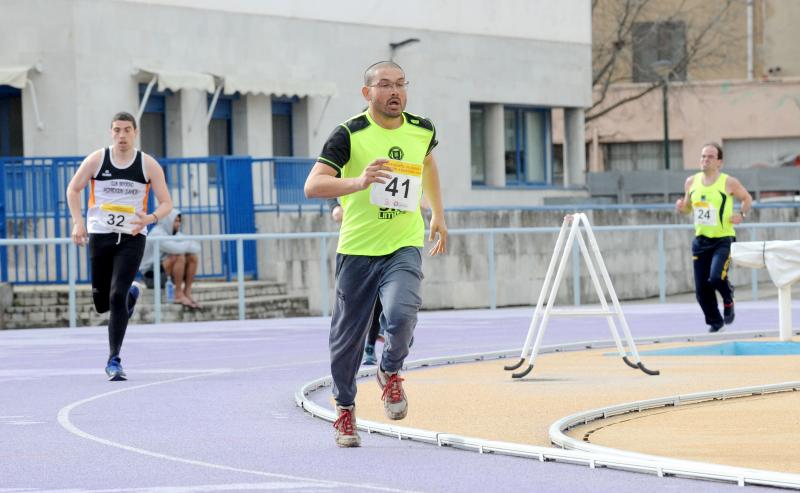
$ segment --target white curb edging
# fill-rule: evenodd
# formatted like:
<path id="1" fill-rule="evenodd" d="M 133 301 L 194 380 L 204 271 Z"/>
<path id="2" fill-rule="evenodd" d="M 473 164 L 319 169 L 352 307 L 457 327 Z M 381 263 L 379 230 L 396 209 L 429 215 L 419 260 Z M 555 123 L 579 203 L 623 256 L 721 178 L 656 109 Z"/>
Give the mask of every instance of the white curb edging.
<path id="1" fill-rule="evenodd" d="M 553 461 L 585 465 L 593 469 L 603 467 L 629 471 L 653 473 L 660 477 L 673 476 L 730 482 L 743 486 L 750 484 L 800 489 L 800 475 L 674 459 L 637 453 L 589 444 L 566 436 L 563 431 L 576 425 L 614 415 L 656 407 L 689 404 L 712 399 L 723 399 L 767 393 L 800 390 L 800 381 L 682 395 L 621 404 L 574 414 L 561 419 L 552 424 L 549 429 L 551 441 L 562 448 L 556 448 L 497 441 L 392 425 L 360 419 L 356 422 L 358 429 L 399 439 L 409 439 L 431 444 L 475 451 L 479 453 L 494 453 L 536 459 L 542 462 Z M 336 420 L 336 412 L 311 401 L 308 396 L 319 389 L 331 386 L 332 378 L 328 375 L 302 385 L 295 393 L 295 403 L 313 416 L 332 422 Z M 432 358 L 410 362 L 403 366 L 405 370 L 434 366 L 516 357 L 520 353 L 520 349 Z M 730 332 L 718 334 L 684 335 L 635 339 L 636 344 L 649 344 L 663 342 L 689 342 L 766 337 L 778 331 L 773 330 Z M 582 350 L 615 346 L 613 340 L 595 340 L 542 347 L 542 353 Z M 374 376 L 376 369 L 359 370 L 357 378 Z"/>

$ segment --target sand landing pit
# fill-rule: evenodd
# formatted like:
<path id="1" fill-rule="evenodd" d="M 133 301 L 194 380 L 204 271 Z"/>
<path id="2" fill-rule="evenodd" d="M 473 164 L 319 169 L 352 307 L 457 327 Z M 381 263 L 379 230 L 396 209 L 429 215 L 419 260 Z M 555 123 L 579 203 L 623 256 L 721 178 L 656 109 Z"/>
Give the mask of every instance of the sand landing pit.
<path id="1" fill-rule="evenodd" d="M 548 427 L 560 418 L 582 411 L 627 402 L 699 392 L 800 380 L 800 357 L 795 355 L 731 357 L 727 356 L 646 356 L 647 366 L 661 370 L 661 375 L 653 377 L 629 368 L 617 357 L 606 356 L 610 349 L 541 354 L 533 372 L 525 379 L 513 380 L 503 368 L 508 359 L 425 368 L 406 372 L 404 385 L 409 399 L 409 413 L 406 419 L 393 424 L 486 439 L 545 446 L 549 446 Z M 619 422 L 590 434 L 592 443 L 652 454 L 731 465 L 798 473 L 800 468 L 795 458 L 800 456 L 800 395 L 790 393 L 701 404 L 640 414 L 643 419 L 624 422 L 625 416 L 619 416 Z M 371 379 L 360 382 L 357 401 L 358 417 L 369 420 L 390 423 L 384 416 L 378 383 Z M 582 436 L 590 429 L 613 423 L 610 418 L 571 430 L 571 436 Z M 640 351 L 712 344 L 706 343 L 658 344 L 640 347 Z M 628 436 L 635 433 L 637 438 L 630 440 Z M 639 448 L 631 449 L 635 441 Z M 780 415 L 786 420 L 778 423 Z"/>

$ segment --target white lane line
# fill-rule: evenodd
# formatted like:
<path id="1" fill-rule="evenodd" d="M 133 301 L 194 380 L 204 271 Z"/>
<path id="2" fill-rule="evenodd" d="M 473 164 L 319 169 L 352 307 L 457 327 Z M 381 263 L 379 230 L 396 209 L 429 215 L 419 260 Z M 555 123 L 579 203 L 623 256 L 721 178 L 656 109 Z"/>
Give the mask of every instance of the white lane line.
<path id="1" fill-rule="evenodd" d="M 334 481 L 255 470 L 245 469 L 159 453 L 111 441 L 83 431 L 73 424 L 70 419 L 70 413 L 75 409 L 85 404 L 114 395 L 159 385 L 169 384 L 192 379 L 214 376 L 230 373 L 255 371 L 265 369 L 273 369 L 298 366 L 295 363 L 291 365 L 265 366 L 246 369 L 221 371 L 181 377 L 129 387 L 103 393 L 78 401 L 71 403 L 59 410 L 57 418 L 59 424 L 69 432 L 79 437 L 108 446 L 151 457 L 191 465 L 226 471 L 301 482 L 312 482 L 321 486 L 332 487 L 342 487 L 391 492 L 406 492 L 411 490 L 397 489 L 362 483 L 351 483 Z"/>
<path id="2" fill-rule="evenodd" d="M 233 491 L 275 491 L 304 490 L 309 489 L 313 491 L 335 488 L 335 485 L 323 485 L 316 482 L 278 482 L 214 484 L 187 486 L 164 486 L 135 488 L 101 489 L 84 489 L 76 488 L 54 489 L 6 489 L 0 488 L 0 493 L 22 493 L 26 492 L 45 493 L 195 493 Z"/>
<path id="3" fill-rule="evenodd" d="M 57 368 L 37 369 L 14 369 L 0 370 L 0 377 L 45 377 L 50 378 L 64 376 L 102 375 L 102 368 L 93 367 L 91 368 L 65 368 L 61 369 Z M 195 369 L 190 368 L 172 369 L 167 368 L 161 369 L 137 369 L 134 367 L 125 367 L 130 371 L 140 374 L 190 374 L 195 375 L 199 373 L 222 372 L 237 371 L 229 368 Z"/>
<path id="4" fill-rule="evenodd" d="M 45 421 L 37 421 L 30 417 L 26 416 L 0 416 L 0 425 L 5 425 L 18 426 L 38 424 L 45 424 Z"/>

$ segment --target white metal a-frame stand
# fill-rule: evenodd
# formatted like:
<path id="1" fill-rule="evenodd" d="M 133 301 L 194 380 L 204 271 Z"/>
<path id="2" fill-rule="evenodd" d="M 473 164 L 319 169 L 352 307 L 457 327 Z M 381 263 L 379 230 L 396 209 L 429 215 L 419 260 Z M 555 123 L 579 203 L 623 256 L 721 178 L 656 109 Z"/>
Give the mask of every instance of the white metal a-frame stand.
<path id="1" fill-rule="evenodd" d="M 512 378 L 521 378 L 532 372 L 548 321 L 553 316 L 575 317 L 580 316 L 602 316 L 606 318 L 617 349 L 624 362 L 632 368 L 641 370 L 648 375 L 658 375 L 660 371 L 650 370 L 643 365 L 609 276 L 587 217 L 583 212 L 565 216 L 553 253 L 519 361 L 514 365 L 506 366 L 505 370 L 516 370 L 524 364 L 527 354 L 530 358 L 528 367 L 521 371 L 512 374 Z M 576 238 L 601 305 L 601 309 L 588 309 L 572 308 L 554 309 L 554 303 L 570 253 Z M 606 288 L 613 304 L 613 309 L 609 308 L 607 301 L 595 268 L 595 261 L 599 268 Z M 622 328 L 633 362 L 629 358 L 624 348 L 614 320 L 615 316 Z M 591 248 L 590 253 L 581 231 L 582 224 Z M 546 306 L 542 308 L 546 292 L 549 294 Z M 558 267 L 553 280 L 553 274 L 559 255 Z M 530 347 L 535 333 L 535 343 Z"/>

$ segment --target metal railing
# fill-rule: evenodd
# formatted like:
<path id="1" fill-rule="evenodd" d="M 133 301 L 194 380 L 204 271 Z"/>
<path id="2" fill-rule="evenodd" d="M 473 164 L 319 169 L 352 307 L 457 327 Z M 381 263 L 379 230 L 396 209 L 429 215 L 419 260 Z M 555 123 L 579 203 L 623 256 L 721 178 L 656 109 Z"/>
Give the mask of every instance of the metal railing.
<path id="1" fill-rule="evenodd" d="M 311 158 L 230 156 L 202 156 L 191 158 L 163 158 L 158 160 L 164 170 L 171 197 L 175 206 L 183 215 L 182 232 L 192 235 L 235 233 L 252 233 L 256 231 L 256 212 L 315 209 L 323 212 L 325 202 L 317 199 L 306 199 L 303 193 L 304 181 L 315 161 Z M 75 156 L 51 157 L 0 157 L 0 238 L 18 239 L 59 238 L 69 234 L 72 226 L 66 199 L 67 185 L 84 158 Z M 23 241 L 10 249 L 0 248 L 0 279 L 19 284 L 43 284 L 64 283 L 67 277 L 64 244 L 56 242 L 45 248 L 37 248 Z M 230 278 L 232 271 L 233 255 L 225 242 L 217 242 L 203 249 L 209 252 L 199 270 L 197 277 Z M 90 275 L 87 257 L 79 254 L 78 282 L 87 282 Z M 248 247 L 245 251 L 247 272 L 255 276 L 255 252 Z M 87 186 L 82 195 L 82 207 L 85 211 L 89 194 Z M 152 194 L 147 203 L 151 212 L 156 204 Z"/>
<path id="2" fill-rule="evenodd" d="M 684 185 L 688 176 L 699 171 L 699 169 L 686 170 L 646 170 L 624 171 L 615 170 L 587 173 L 587 188 L 592 197 L 607 197 L 620 204 L 639 201 L 644 198 L 651 197 L 659 201 L 668 202 L 675 197 L 684 195 Z M 738 179 L 753 196 L 756 201 L 775 195 L 795 195 L 800 193 L 800 167 L 792 166 L 791 167 L 747 168 L 724 169 L 725 173 L 730 173 Z"/>
<path id="3" fill-rule="evenodd" d="M 328 241 L 338 236 L 338 232 L 310 232 L 306 233 L 213 234 L 185 236 L 181 239 L 205 241 L 235 242 L 236 256 L 236 277 L 238 296 L 238 319 L 244 321 L 246 312 L 244 255 L 244 241 L 319 239 L 320 281 L 319 285 L 322 303 L 322 315 L 328 317 L 330 310 L 330 289 Z M 559 227 L 532 227 L 528 228 L 482 228 L 449 230 L 449 236 L 482 236 L 487 243 L 487 281 L 489 293 L 489 309 L 497 309 L 497 286 L 495 256 L 495 240 L 498 235 L 519 234 L 557 234 Z M 693 225 L 631 225 L 627 226 L 594 226 L 593 230 L 598 234 L 607 233 L 654 231 L 657 235 L 658 277 L 659 303 L 666 303 L 666 266 L 665 233 L 678 230 L 690 231 Z M 71 328 L 76 326 L 77 247 L 67 238 L 48 239 L 0 239 L 0 246 L 41 245 L 57 245 L 66 246 L 68 250 L 69 322 Z M 737 225 L 738 230 L 748 230 L 751 240 L 756 240 L 757 231 L 765 229 L 783 229 L 800 228 L 800 223 L 755 223 Z M 574 304 L 580 305 L 581 272 L 579 268 L 579 248 L 572 248 L 573 262 Z M 154 289 L 154 323 L 161 323 L 161 289 Z M 170 241 L 169 237 L 155 237 L 147 238 L 154 243 L 153 254 L 154 266 L 160 263 L 160 241 Z M 753 269 L 751 273 L 751 292 L 753 301 L 758 299 L 758 271 Z M 154 286 L 160 286 L 160 269 L 154 269 Z"/>
<path id="4" fill-rule="evenodd" d="M 307 158 L 291 157 L 252 158 L 252 173 L 254 185 L 254 204 L 257 209 L 263 210 L 270 207 L 312 205 L 318 207 L 325 202 L 318 199 L 309 199 L 305 197 L 303 190 L 305 181 L 316 160 Z"/>

